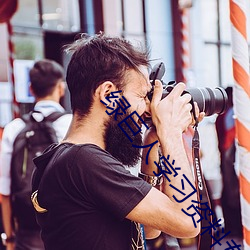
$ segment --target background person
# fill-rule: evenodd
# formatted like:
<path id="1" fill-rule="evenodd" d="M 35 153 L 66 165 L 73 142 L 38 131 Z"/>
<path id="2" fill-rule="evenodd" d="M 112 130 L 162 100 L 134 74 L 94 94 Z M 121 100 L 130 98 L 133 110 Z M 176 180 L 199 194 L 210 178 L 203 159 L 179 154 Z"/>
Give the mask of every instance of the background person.
<path id="1" fill-rule="evenodd" d="M 3 132 L 1 152 L 1 161 L 0 165 L 1 169 L 0 184 L 0 192 L 2 195 L 2 213 L 4 229 L 7 236 L 7 241 L 6 246 L 7 250 L 17 249 L 18 250 L 40 250 L 44 249 L 43 243 L 40 236 L 40 229 L 37 224 L 36 230 L 31 230 L 20 223 L 17 225 L 13 222 L 15 219 L 12 212 L 12 196 L 11 189 L 12 191 L 11 176 L 11 162 L 14 142 L 19 133 L 25 128 L 25 123 L 22 119 L 18 118 L 7 124 Z M 40 111 L 46 118 L 54 112 L 59 112 L 64 113 L 64 109 L 59 103 L 60 98 L 64 95 L 65 89 L 65 84 L 63 78 L 63 69 L 57 62 L 45 59 L 36 62 L 29 73 L 31 82 L 30 89 L 35 98 L 36 102 L 34 109 L 36 111 Z M 59 141 L 65 136 L 71 120 L 71 115 L 67 114 L 61 115 L 61 117 L 54 121 L 52 125 L 56 132 Z M 30 220 L 30 218 L 22 218 L 25 220 Z"/>
<path id="2" fill-rule="evenodd" d="M 220 153 L 221 163 L 221 171 L 223 179 L 222 200 L 222 206 L 225 222 L 225 227 L 227 231 L 231 231 L 231 234 L 236 237 L 242 238 L 242 223 L 241 216 L 240 199 L 239 182 L 237 174 L 238 172 L 237 165 L 235 159 L 236 148 L 235 145 L 235 125 L 233 103 L 233 88 L 229 86 L 225 90 L 228 96 L 228 110 L 223 114 L 217 117 L 216 123 L 216 127 L 218 139 L 218 148 Z"/>

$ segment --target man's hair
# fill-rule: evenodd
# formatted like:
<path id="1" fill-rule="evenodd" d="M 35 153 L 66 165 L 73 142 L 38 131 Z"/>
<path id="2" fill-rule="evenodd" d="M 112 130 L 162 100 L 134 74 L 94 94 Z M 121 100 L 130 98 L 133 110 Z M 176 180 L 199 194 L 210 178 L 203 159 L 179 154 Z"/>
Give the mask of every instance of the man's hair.
<path id="1" fill-rule="evenodd" d="M 119 90 L 123 90 L 125 82 L 124 80 L 127 70 L 133 69 L 139 72 L 139 66 L 149 66 L 148 55 L 148 51 L 140 50 L 136 48 L 128 41 L 122 38 L 112 37 L 100 33 L 93 36 L 90 36 L 86 34 L 81 34 L 81 38 L 67 47 L 66 52 L 73 52 L 70 62 L 68 66 L 66 79 L 70 93 L 72 110 L 82 116 L 84 116 L 88 114 L 93 103 L 93 96 L 96 89 L 105 81 L 110 81 L 114 83 Z"/>
<path id="2" fill-rule="evenodd" d="M 53 93 L 54 89 L 58 82 L 58 81 L 63 79 L 64 71 L 63 67 L 59 64 L 52 60 L 44 59 L 36 62 L 29 72 L 30 82 L 31 82 L 31 86 L 35 96 L 41 98 L 45 97 Z"/>

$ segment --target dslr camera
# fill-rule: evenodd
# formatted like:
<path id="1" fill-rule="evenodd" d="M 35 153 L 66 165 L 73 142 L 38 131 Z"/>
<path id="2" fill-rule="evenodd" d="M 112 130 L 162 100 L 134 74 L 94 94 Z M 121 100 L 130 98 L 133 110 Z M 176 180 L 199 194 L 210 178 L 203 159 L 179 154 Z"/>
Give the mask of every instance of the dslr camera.
<path id="1" fill-rule="evenodd" d="M 222 114 L 227 110 L 228 98 L 227 94 L 223 88 L 218 87 L 214 89 L 208 88 L 188 88 L 181 94 L 189 93 L 192 97 L 192 101 L 197 103 L 199 108 L 200 112 L 205 112 L 205 115 L 208 116 L 215 114 Z M 152 85 L 152 88 L 148 95 L 149 100 L 151 101 L 154 89 L 154 84 L 155 80 L 160 80 L 163 85 L 163 90 L 162 99 L 168 95 L 172 90 L 176 84 L 176 82 L 172 81 L 167 84 L 162 81 L 163 76 L 165 72 L 165 67 L 163 62 L 162 62 L 155 65 L 152 70 L 149 77 Z"/>

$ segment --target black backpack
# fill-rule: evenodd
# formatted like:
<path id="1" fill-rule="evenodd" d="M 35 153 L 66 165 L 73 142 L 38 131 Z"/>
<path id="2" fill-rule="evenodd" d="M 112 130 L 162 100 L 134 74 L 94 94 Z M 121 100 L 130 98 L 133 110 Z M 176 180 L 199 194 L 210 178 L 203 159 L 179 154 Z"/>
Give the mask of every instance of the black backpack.
<path id="1" fill-rule="evenodd" d="M 14 142 L 11 163 L 11 190 L 12 210 L 13 216 L 18 224 L 19 228 L 31 230 L 39 228 L 36 222 L 35 213 L 30 197 L 32 192 L 31 181 L 34 168 L 33 158 L 39 156 L 50 144 L 58 142 L 54 128 L 52 127 L 52 123 L 66 113 L 55 112 L 45 118 L 41 112 L 33 111 L 25 115 L 22 118 L 25 123 L 25 127 L 17 136 Z"/>

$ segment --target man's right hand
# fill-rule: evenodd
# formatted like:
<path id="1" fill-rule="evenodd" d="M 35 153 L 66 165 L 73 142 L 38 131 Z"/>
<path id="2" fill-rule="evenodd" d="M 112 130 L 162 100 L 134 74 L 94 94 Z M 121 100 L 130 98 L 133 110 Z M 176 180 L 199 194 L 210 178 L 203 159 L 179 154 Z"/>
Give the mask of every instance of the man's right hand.
<path id="1" fill-rule="evenodd" d="M 152 121 L 156 127 L 158 138 L 165 138 L 170 135 L 181 135 L 183 131 L 185 131 L 192 122 L 192 117 L 191 113 L 192 105 L 189 103 L 191 99 L 191 95 L 187 94 L 181 95 L 185 88 L 185 83 L 178 83 L 173 89 L 166 97 L 161 100 L 163 89 L 161 81 L 157 80 L 156 79 L 153 96 L 150 106 L 151 110 Z"/>
<path id="2" fill-rule="evenodd" d="M 193 189 L 195 184 L 183 143 L 182 134 L 192 122 L 192 118 L 191 113 L 192 105 L 189 103 L 191 99 L 191 94 L 182 94 L 186 86 L 182 83 L 177 84 L 168 96 L 161 100 L 163 89 L 160 81 L 156 81 L 153 97 L 150 104 L 152 121 L 156 128 L 157 138 L 154 133 L 146 135 L 146 138 L 145 145 L 159 138 L 162 154 L 166 159 L 169 155 L 171 160 L 175 160 L 175 166 L 180 169 L 177 176 L 171 174 L 167 177 L 171 180 L 169 181 L 165 178 L 163 183 L 162 192 L 153 187 L 144 198 L 126 217 L 127 219 L 138 222 L 143 224 L 147 230 L 147 237 L 154 237 L 158 235 L 160 230 L 177 238 L 188 237 L 194 237 L 200 232 L 200 226 L 194 227 L 192 219 L 182 212 L 182 208 L 186 208 L 190 206 L 192 200 L 197 201 L 197 196 Z M 157 167 L 153 162 L 158 160 L 158 147 L 153 147 L 149 159 L 149 164 L 142 165 L 142 170 L 147 174 L 152 174 L 153 170 Z M 181 189 L 183 184 L 183 174 L 187 178 L 192 185 L 185 185 L 185 192 L 184 197 L 173 188 L 169 188 L 169 182 L 175 187 Z M 183 200 L 180 204 L 176 199 Z M 187 193 L 191 196 L 185 197 Z"/>

